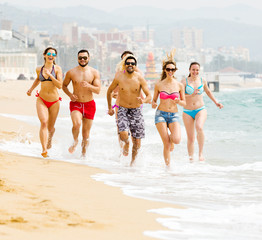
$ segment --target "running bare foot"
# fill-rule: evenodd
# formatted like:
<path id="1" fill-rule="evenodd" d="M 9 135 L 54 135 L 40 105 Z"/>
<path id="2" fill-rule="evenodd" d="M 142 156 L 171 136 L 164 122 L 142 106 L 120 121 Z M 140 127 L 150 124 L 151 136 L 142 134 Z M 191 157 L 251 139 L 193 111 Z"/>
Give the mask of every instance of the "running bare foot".
<path id="1" fill-rule="evenodd" d="M 70 154 L 71 153 L 72 154 L 75 150 L 78 143 L 78 140 L 75 140 L 71 146 L 70 146 L 68 150 Z"/>
<path id="2" fill-rule="evenodd" d="M 192 160 L 194 160 L 192 156 L 189 156 L 189 161 L 192 162 L 194 161 Z"/>
<path id="3" fill-rule="evenodd" d="M 52 146 L 52 140 L 55 130 L 54 128 L 54 130 L 49 132 L 48 138 L 47 149 L 50 149 Z"/>
<path id="4" fill-rule="evenodd" d="M 44 152 L 42 152 L 41 155 L 45 158 L 49 157 L 48 154 L 48 152 L 46 151 Z"/>
<path id="5" fill-rule="evenodd" d="M 200 155 L 199 157 L 199 161 L 205 161 L 205 159 L 203 155 Z"/>
<path id="6" fill-rule="evenodd" d="M 165 163 L 168 168 L 170 165 L 170 160 L 165 159 Z"/>

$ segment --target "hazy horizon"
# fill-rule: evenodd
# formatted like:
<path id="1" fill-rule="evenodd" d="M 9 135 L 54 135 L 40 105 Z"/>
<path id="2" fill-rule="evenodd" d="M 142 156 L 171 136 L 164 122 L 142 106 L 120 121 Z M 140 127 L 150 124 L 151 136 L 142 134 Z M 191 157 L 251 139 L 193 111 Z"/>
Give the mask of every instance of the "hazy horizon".
<path id="1" fill-rule="evenodd" d="M 173 0 L 164 0 L 160 1 L 144 0 L 143 1 L 139 0 L 132 0 L 130 3 L 129 1 L 113 0 L 108 1 L 104 0 L 93 1 L 87 0 L 89 1 L 77 0 L 55 0 L 57 1 L 50 0 L 46 0 L 43 5 L 43 1 L 29 0 L 21 2 L 21 0 L 0 0 L 0 4 L 7 4 L 11 6 L 23 7 L 36 8 L 50 8 L 55 7 L 53 8 L 77 6 L 82 5 L 92 7 L 100 10 L 107 11 L 111 11 L 119 8 L 131 6 L 146 6 L 159 8 L 166 9 L 190 9 L 190 10 L 199 8 L 204 7 L 218 7 L 216 8 L 228 7 L 237 4 L 242 4 L 262 10 L 261 4 L 259 0 L 222 0 L 218 1 L 214 0 L 201 0 L 197 1 L 189 0 L 185 0 L 180 2 L 176 2 L 175 5 Z"/>

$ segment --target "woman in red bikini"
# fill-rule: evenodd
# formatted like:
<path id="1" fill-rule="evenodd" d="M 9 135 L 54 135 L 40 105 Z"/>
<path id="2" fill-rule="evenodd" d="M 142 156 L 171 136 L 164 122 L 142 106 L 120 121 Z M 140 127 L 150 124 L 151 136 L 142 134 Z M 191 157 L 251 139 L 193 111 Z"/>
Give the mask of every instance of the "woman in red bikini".
<path id="1" fill-rule="evenodd" d="M 39 85 L 41 81 L 41 88 L 40 92 L 36 94 L 37 99 L 36 101 L 36 105 L 38 117 L 41 123 L 40 131 L 39 134 L 42 147 L 42 152 L 41 154 L 44 158 L 48 156 L 47 149 L 50 149 L 52 145 L 52 138 L 55 131 L 54 126 L 58 115 L 60 104 L 59 100 L 61 100 L 58 93 L 57 89 L 61 89 L 62 85 L 62 72 L 61 67 L 55 64 L 55 60 L 57 55 L 57 50 L 49 46 L 43 53 L 45 64 L 41 67 L 36 68 L 37 77 L 31 87 L 27 92 L 27 96 L 31 96 L 32 91 Z"/>
<path id="2" fill-rule="evenodd" d="M 170 151 L 173 151 L 174 147 L 174 144 L 180 144 L 181 134 L 177 104 L 184 106 L 186 105 L 185 99 L 184 86 L 175 79 L 174 74 L 177 69 L 174 59 L 175 50 L 173 50 L 170 55 L 171 56 L 167 55 L 167 59 L 163 60 L 161 80 L 155 84 L 154 93 L 152 104 L 152 108 L 156 108 L 158 96 L 160 97 L 160 102 L 156 111 L 155 116 L 155 124 L 163 143 L 163 154 L 166 165 L 169 166 L 170 162 Z M 170 132 L 169 135 L 168 128 Z"/>

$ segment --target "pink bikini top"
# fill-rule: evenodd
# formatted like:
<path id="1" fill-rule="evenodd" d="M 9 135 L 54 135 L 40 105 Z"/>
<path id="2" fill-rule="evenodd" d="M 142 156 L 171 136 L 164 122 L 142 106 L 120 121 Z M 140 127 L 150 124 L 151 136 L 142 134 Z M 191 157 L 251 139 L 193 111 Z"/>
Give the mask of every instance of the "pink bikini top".
<path id="1" fill-rule="evenodd" d="M 164 91 L 161 91 L 160 94 L 160 99 L 169 99 L 169 98 L 173 100 L 177 98 L 180 98 L 180 96 L 179 92 L 168 93 Z"/>

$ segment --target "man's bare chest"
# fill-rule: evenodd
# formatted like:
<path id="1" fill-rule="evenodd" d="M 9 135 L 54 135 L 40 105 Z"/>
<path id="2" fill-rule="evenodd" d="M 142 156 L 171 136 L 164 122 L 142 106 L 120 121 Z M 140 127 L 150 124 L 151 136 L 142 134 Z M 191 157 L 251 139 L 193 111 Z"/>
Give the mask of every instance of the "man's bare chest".
<path id="1" fill-rule="evenodd" d="M 119 89 L 121 92 L 128 93 L 136 93 L 140 91 L 141 87 L 140 82 L 137 80 L 133 80 L 131 81 L 121 81 L 119 85 Z"/>
<path id="2" fill-rule="evenodd" d="M 80 72 L 82 73 L 78 73 L 74 74 L 74 75 L 73 79 L 72 79 L 75 84 L 79 84 L 84 81 L 89 83 L 92 84 L 94 78 L 93 75 L 88 72 L 83 72 L 85 73 Z"/>

